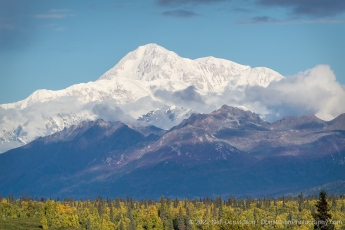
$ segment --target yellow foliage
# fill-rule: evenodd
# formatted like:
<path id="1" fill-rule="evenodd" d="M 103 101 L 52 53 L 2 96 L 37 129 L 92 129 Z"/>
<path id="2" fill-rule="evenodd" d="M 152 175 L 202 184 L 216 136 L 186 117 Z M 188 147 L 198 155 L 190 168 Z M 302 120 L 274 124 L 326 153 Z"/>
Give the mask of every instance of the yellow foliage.
<path id="1" fill-rule="evenodd" d="M 47 230 L 45 229 L 49 229 L 48 224 L 48 223 L 47 219 L 44 215 L 41 220 L 42 229 Z"/>
<path id="2" fill-rule="evenodd" d="M 219 203 L 219 201 L 209 200 L 204 203 L 197 200 L 190 201 L 186 200 L 143 201 L 145 202 L 121 200 L 107 200 L 97 199 L 93 201 L 88 200 L 84 201 L 65 201 L 61 202 L 52 200 L 42 201 L 27 200 L 23 201 L 3 198 L 0 202 L 0 218 L 30 218 L 36 216 L 41 218 L 42 229 L 55 228 L 63 229 L 72 228 L 101 230 L 114 229 L 130 229 L 131 224 L 134 224 L 137 230 L 144 229 L 157 230 L 170 229 L 170 224 L 173 223 L 175 228 L 180 224 L 188 225 L 188 229 L 218 230 L 223 229 L 282 229 L 286 228 L 291 229 L 313 229 L 313 224 L 305 224 L 300 221 L 313 221 L 312 213 L 315 209 L 316 200 L 307 199 L 303 200 L 295 198 L 287 198 L 274 201 L 267 198 L 263 199 L 248 201 L 249 200 L 239 200 Z M 336 229 L 340 229 L 345 228 L 345 210 L 344 212 L 345 199 L 337 197 L 336 203 L 331 210 L 332 219 L 344 221 L 335 223 Z"/>
<path id="3" fill-rule="evenodd" d="M 74 210 L 67 204 L 64 205 L 60 203 L 57 203 L 56 207 L 55 205 L 55 212 L 53 217 L 51 220 L 51 226 L 59 228 L 74 227 L 79 227 L 78 215 L 76 214 L 75 210 Z"/>

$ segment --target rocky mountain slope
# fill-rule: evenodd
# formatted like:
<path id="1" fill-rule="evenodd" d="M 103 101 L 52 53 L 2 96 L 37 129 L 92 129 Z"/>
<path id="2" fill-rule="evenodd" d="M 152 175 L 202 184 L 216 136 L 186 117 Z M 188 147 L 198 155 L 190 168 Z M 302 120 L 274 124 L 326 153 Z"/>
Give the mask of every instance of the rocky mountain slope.
<path id="1" fill-rule="evenodd" d="M 274 195 L 286 193 L 293 193 L 345 180 L 345 140 L 344 113 L 331 121 L 322 121 L 314 116 L 286 117 L 273 123 L 266 122 L 258 115 L 250 111 L 224 105 L 223 107 L 208 114 L 193 114 L 178 125 L 166 131 L 153 126 L 137 127 L 119 122 L 107 122 L 103 120 L 83 122 L 46 137 L 40 138 L 22 147 L 12 150 L 0 155 L 0 194 L 29 192 L 36 195 L 85 196 L 91 197 L 97 195 L 145 197 L 155 198 L 162 194 L 169 196 L 188 197 L 228 195 L 242 196 L 247 195 L 255 196 Z"/>

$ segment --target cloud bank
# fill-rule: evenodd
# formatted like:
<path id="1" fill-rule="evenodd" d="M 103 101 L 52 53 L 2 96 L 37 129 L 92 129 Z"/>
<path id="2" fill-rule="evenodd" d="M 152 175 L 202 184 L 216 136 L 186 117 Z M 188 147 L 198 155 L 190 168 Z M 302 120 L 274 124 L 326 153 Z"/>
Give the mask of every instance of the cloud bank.
<path id="1" fill-rule="evenodd" d="M 274 117 L 275 115 L 278 118 L 284 116 L 291 115 L 314 114 L 324 120 L 329 120 L 334 118 L 340 114 L 345 112 L 345 92 L 343 88 L 336 80 L 336 78 L 333 72 L 328 65 L 318 65 L 318 66 L 290 77 L 285 78 L 278 82 L 273 82 L 266 88 L 254 86 L 246 88 L 245 93 L 247 102 L 255 102 L 260 104 L 271 112 L 267 115 Z"/>
<path id="2" fill-rule="evenodd" d="M 334 74 L 329 65 L 318 65 L 316 67 L 272 83 L 266 87 L 256 86 L 251 86 L 232 88 L 228 88 L 220 95 L 213 93 L 202 95 L 192 86 L 180 91 L 172 92 L 161 90 L 156 91 L 155 96 L 168 103 L 191 109 L 195 111 L 206 113 L 210 112 L 219 108 L 224 104 L 240 107 L 244 107 L 263 116 L 267 120 L 272 122 L 286 116 L 298 116 L 308 114 L 314 114 L 324 120 L 330 120 L 345 112 L 345 87 L 337 82 Z"/>

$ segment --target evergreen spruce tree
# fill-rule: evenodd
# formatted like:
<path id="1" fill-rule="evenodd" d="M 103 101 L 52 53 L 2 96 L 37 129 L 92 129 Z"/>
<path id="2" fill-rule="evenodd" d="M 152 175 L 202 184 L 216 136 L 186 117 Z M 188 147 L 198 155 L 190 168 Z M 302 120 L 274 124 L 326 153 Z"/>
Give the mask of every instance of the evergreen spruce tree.
<path id="1" fill-rule="evenodd" d="M 114 209 L 112 206 L 110 209 L 110 221 L 114 223 L 116 222 L 115 219 Z"/>
<path id="2" fill-rule="evenodd" d="M 160 203 L 159 216 L 163 224 L 164 229 L 167 230 L 172 230 L 174 229 L 173 225 L 173 221 L 169 212 L 170 202 L 170 200 L 169 199 L 165 200 L 163 196 L 161 196 L 160 201 Z"/>
<path id="3" fill-rule="evenodd" d="M 131 205 L 128 209 L 127 216 L 128 217 L 130 221 L 129 226 L 129 230 L 134 230 L 136 229 L 134 220 L 132 212 L 132 210 Z"/>
<path id="4" fill-rule="evenodd" d="M 334 195 L 332 198 L 332 210 L 335 210 L 337 207 L 336 197 Z"/>
<path id="5" fill-rule="evenodd" d="M 177 225 L 179 226 L 177 226 L 179 230 L 186 230 L 186 228 L 184 216 L 183 217 L 181 206 L 179 209 L 178 219 L 177 220 Z"/>
<path id="6" fill-rule="evenodd" d="M 342 211 L 340 212 L 345 212 L 345 207 L 344 203 L 343 203 L 340 210 Z"/>
<path id="7" fill-rule="evenodd" d="M 161 196 L 160 199 L 160 207 L 158 213 L 160 218 L 163 223 L 164 224 L 166 220 L 166 206 L 165 201 L 163 196 Z"/>
<path id="8" fill-rule="evenodd" d="M 314 219 L 315 221 L 314 225 L 314 229 L 327 230 L 331 230 L 335 229 L 333 224 L 331 223 L 330 222 L 331 218 L 331 214 L 329 213 L 328 213 L 330 209 L 326 198 L 326 192 L 323 190 L 322 190 L 319 195 L 319 199 L 316 204 L 317 212 L 313 214 Z"/>
<path id="9" fill-rule="evenodd" d="M 88 218 L 86 224 L 86 230 L 90 230 L 91 228 L 91 223 L 90 218 Z"/>
<path id="10" fill-rule="evenodd" d="M 304 202 L 304 198 L 302 192 L 299 196 L 298 194 L 298 211 L 301 212 L 303 208 L 302 207 L 302 206 Z"/>
<path id="11" fill-rule="evenodd" d="M 192 230 L 193 228 L 193 224 L 191 223 L 193 223 L 191 219 L 186 219 L 186 224 L 185 222 L 186 230 Z"/>
<path id="12" fill-rule="evenodd" d="M 121 221 L 120 225 L 119 230 L 125 230 L 125 228 L 122 221 Z"/>
<path id="13" fill-rule="evenodd" d="M 293 219 L 293 217 L 290 211 L 289 212 L 287 219 L 288 217 L 288 221 L 292 221 Z"/>

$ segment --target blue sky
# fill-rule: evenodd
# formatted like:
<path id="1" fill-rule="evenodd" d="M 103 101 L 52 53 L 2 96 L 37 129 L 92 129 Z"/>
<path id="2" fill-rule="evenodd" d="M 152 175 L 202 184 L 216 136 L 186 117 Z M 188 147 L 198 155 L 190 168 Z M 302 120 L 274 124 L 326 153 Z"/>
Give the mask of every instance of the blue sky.
<path id="1" fill-rule="evenodd" d="M 156 43 L 184 57 L 193 58 L 212 56 L 223 58 L 254 67 L 263 66 L 273 69 L 286 76 L 292 75 L 320 64 L 328 64 L 334 72 L 338 82 L 345 85 L 345 0 L 339 0 L 180 0 L 113 0 L 95 1 L 87 0 L 79 1 L 61 0 L 57 1 L 45 0 L 0 0 L 0 104 L 13 102 L 24 99 L 37 89 L 62 89 L 76 83 L 93 81 L 117 63 L 124 55 L 140 46 L 149 43 Z"/>

